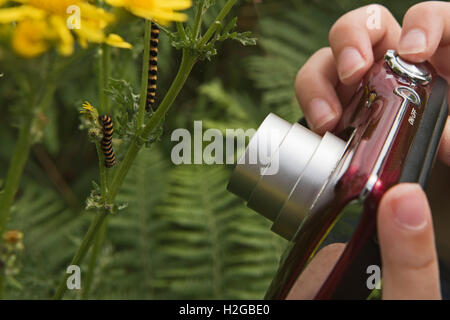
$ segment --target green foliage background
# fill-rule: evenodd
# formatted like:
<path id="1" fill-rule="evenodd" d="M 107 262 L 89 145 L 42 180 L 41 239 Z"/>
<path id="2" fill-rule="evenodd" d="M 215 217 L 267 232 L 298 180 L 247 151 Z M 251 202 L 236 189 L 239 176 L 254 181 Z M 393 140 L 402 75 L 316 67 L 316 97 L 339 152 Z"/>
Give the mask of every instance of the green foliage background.
<path id="1" fill-rule="evenodd" d="M 274 112 L 290 121 L 297 121 L 301 115 L 293 90 L 293 82 L 297 71 L 312 53 L 328 43 L 328 30 L 343 13 L 371 2 L 354 0 L 332 1 L 319 0 L 313 1 L 266 0 L 256 5 L 251 1 L 242 1 L 235 11 L 239 18 L 239 30 L 252 30 L 258 41 L 257 47 L 242 47 L 226 41 L 212 61 L 198 64 L 166 121 L 161 142 L 141 151 L 119 195 L 119 200 L 128 204 L 127 208 L 109 217 L 107 236 L 93 282 L 91 298 L 187 299 L 262 298 L 278 266 L 278 260 L 287 242 L 270 232 L 270 223 L 246 207 L 241 201 L 225 190 L 232 168 L 228 166 L 187 165 L 173 166 L 170 160 L 170 133 L 178 127 L 192 129 L 194 120 L 203 120 L 205 128 L 255 128 L 269 112 Z M 50 298 L 93 216 L 82 208 L 94 181 L 98 179 L 96 152 L 83 131 L 79 130 L 79 107 L 85 99 L 96 105 L 96 50 L 87 51 L 64 75 L 52 107 L 45 116 L 48 120 L 43 141 L 34 147 L 25 170 L 9 229 L 17 228 L 24 233 L 25 251 L 21 259 L 22 270 L 8 286 L 6 298 Z M 0 47 L 0 71 L 7 76 L 0 79 L 0 181 L 4 178 L 20 121 L 21 107 L 31 102 L 24 99 L 31 86 L 39 84 L 49 62 L 44 59 L 24 62 L 12 56 L 6 47 Z M 126 79 L 138 93 L 140 60 L 142 50 L 143 26 L 141 21 L 132 20 L 119 27 L 121 35 L 135 45 L 132 51 L 113 50 L 113 79 Z M 171 49 L 167 36 L 161 35 L 158 97 L 162 96 L 172 81 L 179 59 L 179 53 Z M 418 1 L 382 1 L 400 21 L 406 9 Z M 66 297 L 79 298 L 81 293 L 72 292 Z M 117 146 L 117 154 L 121 157 L 121 147 Z M 212 20 L 215 8 L 208 15 Z M 87 258 L 83 270 L 89 262 Z"/>

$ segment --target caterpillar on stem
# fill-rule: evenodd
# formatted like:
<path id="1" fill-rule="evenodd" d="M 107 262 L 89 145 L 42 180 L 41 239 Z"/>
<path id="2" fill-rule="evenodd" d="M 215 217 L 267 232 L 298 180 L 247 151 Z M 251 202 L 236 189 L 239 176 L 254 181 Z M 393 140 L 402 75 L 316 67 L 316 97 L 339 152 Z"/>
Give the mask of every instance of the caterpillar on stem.
<path id="1" fill-rule="evenodd" d="M 151 25 L 151 31 L 150 44 L 149 59 L 148 82 L 147 94 L 146 109 L 147 112 L 151 110 L 151 109 L 155 110 L 156 108 L 154 107 L 156 94 L 158 71 L 158 51 L 159 35 L 160 31 L 158 26 L 152 22 Z"/>
<path id="2" fill-rule="evenodd" d="M 101 141 L 101 147 L 103 152 L 104 158 L 104 163 L 106 168 L 112 168 L 115 164 L 115 155 L 112 144 L 113 127 L 113 123 L 111 117 L 107 115 L 98 116 L 101 123 L 103 132 L 103 137 Z"/>

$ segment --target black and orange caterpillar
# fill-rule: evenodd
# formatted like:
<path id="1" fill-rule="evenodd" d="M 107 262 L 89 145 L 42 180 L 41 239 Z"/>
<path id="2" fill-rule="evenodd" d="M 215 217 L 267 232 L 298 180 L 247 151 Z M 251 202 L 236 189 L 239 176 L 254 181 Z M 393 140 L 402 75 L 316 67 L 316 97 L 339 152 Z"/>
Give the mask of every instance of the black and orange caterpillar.
<path id="1" fill-rule="evenodd" d="M 158 51 L 159 35 L 160 31 L 158 26 L 152 22 L 151 25 L 151 30 L 149 58 L 149 64 L 147 96 L 146 110 L 149 111 L 154 108 L 156 92 L 157 84 L 158 62 Z"/>
<path id="2" fill-rule="evenodd" d="M 113 127 L 113 123 L 111 117 L 107 115 L 98 116 L 101 123 L 103 132 L 103 137 L 101 141 L 101 146 L 104 156 L 104 161 L 105 167 L 110 168 L 115 165 L 115 155 L 112 144 Z"/>

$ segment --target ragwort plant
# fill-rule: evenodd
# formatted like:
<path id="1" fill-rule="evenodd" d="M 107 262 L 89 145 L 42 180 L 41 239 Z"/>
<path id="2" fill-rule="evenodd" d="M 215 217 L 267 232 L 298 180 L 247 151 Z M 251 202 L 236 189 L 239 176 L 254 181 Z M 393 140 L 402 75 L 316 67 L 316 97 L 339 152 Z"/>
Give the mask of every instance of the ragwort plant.
<path id="1" fill-rule="evenodd" d="M 190 8 L 191 0 L 155 0 L 148 2 L 121 0 L 97 1 L 95 5 L 83 0 L 44 1 L 29 0 L 25 1 L 0 1 L 0 22 L 13 50 L 17 55 L 27 59 L 41 59 L 44 65 L 43 80 L 40 84 L 23 82 L 26 106 L 21 108 L 19 120 L 19 134 L 0 196 L 0 223 L 1 245 L 20 243 L 22 234 L 7 230 L 7 224 L 11 216 L 13 203 L 19 187 L 19 183 L 32 146 L 41 140 L 46 123 L 45 116 L 49 109 L 61 76 L 68 66 L 80 62 L 85 56 L 87 46 L 97 46 L 97 68 L 98 104 L 95 108 L 87 101 L 81 110 L 81 126 L 87 131 L 87 138 L 96 145 L 100 177 L 86 202 L 86 209 L 95 211 L 95 215 L 70 264 L 80 266 L 89 250 L 93 245 L 88 263 L 89 269 L 83 288 L 83 298 L 88 297 L 101 249 L 105 239 L 106 225 L 108 216 L 123 209 L 127 204 L 117 202 L 116 198 L 140 150 L 159 141 L 166 114 L 171 108 L 197 62 L 210 59 L 217 54 L 216 43 L 230 39 L 236 40 L 245 45 L 254 45 L 255 41 L 248 32 L 240 33 L 234 31 L 238 19 L 228 17 L 237 0 L 220 1 L 220 5 L 213 0 L 199 0 L 194 2 L 194 15 L 190 23 L 184 23 L 188 16 L 180 11 Z M 134 94 L 130 85 L 124 80 L 111 79 L 111 46 L 129 50 L 132 46 L 113 31 L 120 26 L 119 13 L 123 9 L 145 20 L 145 35 L 143 41 L 143 52 L 141 86 L 139 94 Z M 152 22 L 169 36 L 172 46 L 181 52 L 181 59 L 176 76 L 157 108 L 146 110 L 151 64 Z M 80 28 L 70 29 L 66 23 L 67 9 L 74 6 L 81 9 Z M 61 299 L 67 289 L 66 281 L 69 275 L 63 270 L 64 275 L 54 295 L 54 299 Z M 5 280 L 13 281 L 2 265 L 0 272 L 0 296 L 4 295 Z M 206 26 L 205 15 L 209 9 L 221 5 L 219 12 L 210 24 Z M 115 154 L 114 162 L 109 162 L 111 155 L 110 148 L 120 141 L 120 153 Z M 106 127 L 109 116 L 114 124 L 115 135 L 112 141 L 112 128 Z M 117 109 L 111 109 L 111 100 L 122 105 Z M 169 24 L 175 21 L 175 31 Z M 76 48 L 76 40 L 81 48 Z M 56 48 L 57 55 L 51 48 Z"/>

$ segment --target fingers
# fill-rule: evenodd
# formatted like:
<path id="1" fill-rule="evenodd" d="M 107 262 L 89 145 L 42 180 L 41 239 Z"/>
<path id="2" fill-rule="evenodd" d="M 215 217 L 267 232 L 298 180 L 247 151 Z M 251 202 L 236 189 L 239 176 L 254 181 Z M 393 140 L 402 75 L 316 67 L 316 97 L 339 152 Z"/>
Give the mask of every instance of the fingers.
<path id="1" fill-rule="evenodd" d="M 342 113 L 342 108 L 335 89 L 338 83 L 338 77 L 332 53 L 330 48 L 323 48 L 315 53 L 302 68 L 297 75 L 295 83 L 296 93 L 299 102 L 309 125 L 313 131 L 322 134 L 334 128 L 338 121 Z"/>
<path id="2" fill-rule="evenodd" d="M 389 190 L 384 196 L 380 204 L 377 217 L 379 242 L 381 250 L 383 279 L 382 278 L 383 294 L 383 299 L 441 299 L 440 290 L 438 264 L 430 209 L 425 194 L 418 184 L 400 184 Z"/>
<path id="3" fill-rule="evenodd" d="M 410 8 L 404 16 L 402 32 L 398 50 L 399 54 L 403 57 L 413 62 L 421 62 L 429 59 L 437 71 L 443 77 L 450 83 L 450 61 L 448 58 L 450 54 L 450 3 L 435 1 L 431 1 L 418 4 Z M 450 165 L 450 122 L 448 119 L 439 151 L 439 157 L 445 164 Z"/>
<path id="4" fill-rule="evenodd" d="M 396 49 L 401 32 L 401 28 L 393 16 L 385 7 L 378 5 L 370 5 L 351 11 L 340 18 L 332 27 L 329 34 L 329 41 L 336 61 L 339 78 L 344 84 L 348 85 L 357 83 L 369 69 L 374 61 L 382 57 L 387 49 Z"/>
<path id="5" fill-rule="evenodd" d="M 450 4 L 438 1 L 431 1 L 418 4 L 410 8 L 405 15 L 403 21 L 403 27 L 398 49 L 399 54 L 405 58 L 413 62 L 421 62 L 427 60 L 437 53 L 438 47 L 442 48 L 450 44 Z M 446 56 L 448 65 L 448 56 Z"/>
<path id="6" fill-rule="evenodd" d="M 318 292 L 344 250 L 346 245 L 343 243 L 335 243 L 326 246 L 319 251 L 301 274 L 292 288 L 287 297 L 287 300 L 310 300 L 314 298 Z"/>
<path id="7" fill-rule="evenodd" d="M 441 142 L 439 148 L 438 158 L 445 164 L 449 166 L 450 166 L 450 117 L 448 117 L 447 120 L 444 130 Z"/>
<path id="8" fill-rule="evenodd" d="M 382 6 L 372 5 L 349 12 L 337 21 L 332 28 L 329 35 L 329 39 L 331 47 L 322 49 L 312 56 L 299 72 L 296 81 L 296 93 L 310 127 L 315 131 L 320 134 L 333 129 L 337 123 L 342 113 L 342 107 L 335 89 L 345 94 L 347 87 L 339 84 L 339 80 L 345 85 L 355 85 L 370 68 L 374 60 L 382 56 L 387 49 L 396 47 L 401 32 L 400 27 L 388 10 Z M 354 91 L 352 86 L 349 91 Z"/>

